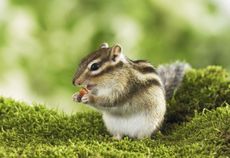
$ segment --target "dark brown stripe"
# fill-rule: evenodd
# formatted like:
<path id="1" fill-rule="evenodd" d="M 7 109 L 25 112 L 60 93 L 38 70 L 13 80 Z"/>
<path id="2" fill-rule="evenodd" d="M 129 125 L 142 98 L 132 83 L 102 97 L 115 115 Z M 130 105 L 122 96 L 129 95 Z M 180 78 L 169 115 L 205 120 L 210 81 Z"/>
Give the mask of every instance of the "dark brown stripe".
<path id="1" fill-rule="evenodd" d="M 120 62 L 115 65 L 111 66 L 109 66 L 107 67 L 98 74 L 94 75 L 94 77 L 96 77 L 100 75 L 102 75 L 106 73 L 109 73 L 113 71 L 118 68 L 122 68 L 124 64 L 123 62 Z"/>
<path id="2" fill-rule="evenodd" d="M 131 81 L 127 84 L 129 88 L 127 90 L 124 94 L 123 96 L 122 96 L 118 99 L 114 101 L 114 105 L 119 105 L 120 103 L 120 105 L 124 104 L 127 100 L 128 99 L 130 99 L 134 97 L 140 93 L 142 93 L 153 86 L 156 86 L 161 87 L 163 88 L 160 82 L 159 81 L 155 79 L 151 79 L 147 81 L 143 82 L 136 82 L 134 78 L 133 80 L 135 81 Z"/>
<path id="3" fill-rule="evenodd" d="M 156 75 L 157 72 L 155 68 L 148 66 L 144 67 L 136 67 L 135 69 L 141 73 L 144 74 L 151 73 L 155 73 Z"/>
<path id="4" fill-rule="evenodd" d="M 131 60 L 132 62 L 136 64 L 143 63 L 149 63 L 145 60 L 134 60 L 136 61 Z"/>
<path id="5" fill-rule="evenodd" d="M 146 81 L 144 85 L 146 87 L 153 85 L 157 86 L 161 86 L 161 83 L 156 79 L 152 79 L 147 81 Z"/>
<path id="6" fill-rule="evenodd" d="M 133 61 L 133 60 L 127 58 L 130 64 L 132 65 L 133 69 L 137 70 L 138 71 L 143 74 L 152 73 L 158 74 L 157 73 L 156 69 L 152 66 L 144 65 L 145 64 L 152 64 L 150 63 L 145 60 L 137 60 Z"/>
<path id="7" fill-rule="evenodd" d="M 129 83 L 131 86 L 129 90 L 129 97 L 135 95 L 137 93 L 139 92 L 137 91 L 144 91 L 150 87 L 154 85 L 154 86 L 158 86 L 160 87 L 161 85 L 159 81 L 155 79 L 151 79 L 146 81 L 142 83 L 135 82 L 137 83 L 133 82 L 135 83 Z"/>

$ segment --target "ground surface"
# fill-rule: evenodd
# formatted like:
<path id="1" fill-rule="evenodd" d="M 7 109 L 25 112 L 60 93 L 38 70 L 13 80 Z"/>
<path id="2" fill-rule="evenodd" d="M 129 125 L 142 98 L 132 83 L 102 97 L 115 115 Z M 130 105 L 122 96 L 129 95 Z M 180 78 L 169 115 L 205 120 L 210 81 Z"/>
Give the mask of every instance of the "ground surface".
<path id="1" fill-rule="evenodd" d="M 160 132 L 156 133 L 151 139 L 137 140 L 133 140 L 126 138 L 120 141 L 113 140 L 104 127 L 100 113 L 95 112 L 79 113 L 70 116 L 53 110 L 49 110 L 42 105 L 29 106 L 24 103 L 14 101 L 14 100 L 0 97 L 0 157 L 217 157 L 221 156 L 226 157 L 230 156 L 230 95 L 230 82 L 228 73 L 218 67 L 210 67 L 200 70 L 193 70 L 187 73 L 181 87 L 177 90 L 172 99 L 168 101 L 168 110 L 165 122 Z"/>

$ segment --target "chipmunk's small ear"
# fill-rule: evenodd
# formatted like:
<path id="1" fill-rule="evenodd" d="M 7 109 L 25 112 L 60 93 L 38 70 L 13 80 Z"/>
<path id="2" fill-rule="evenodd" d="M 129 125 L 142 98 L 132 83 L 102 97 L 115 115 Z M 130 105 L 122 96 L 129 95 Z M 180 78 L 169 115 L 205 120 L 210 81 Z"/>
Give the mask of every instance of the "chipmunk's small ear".
<path id="1" fill-rule="evenodd" d="M 122 53 L 122 46 L 118 44 L 116 44 L 116 45 L 112 47 L 111 53 L 110 56 L 113 61 L 116 61 L 117 57 Z"/>
<path id="2" fill-rule="evenodd" d="M 109 48 L 109 47 L 108 43 L 102 43 L 100 46 L 100 48 Z"/>
<path id="3" fill-rule="evenodd" d="M 121 52 L 122 54 L 122 46 L 118 44 L 116 44 L 116 45 L 112 47 L 112 54 L 117 54 L 118 56 Z"/>

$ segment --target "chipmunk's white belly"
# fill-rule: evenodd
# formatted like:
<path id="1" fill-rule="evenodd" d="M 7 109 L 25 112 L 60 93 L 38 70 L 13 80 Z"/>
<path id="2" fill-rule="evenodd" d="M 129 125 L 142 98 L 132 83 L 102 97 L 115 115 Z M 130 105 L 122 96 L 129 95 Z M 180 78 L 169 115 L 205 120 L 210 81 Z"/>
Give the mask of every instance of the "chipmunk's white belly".
<path id="1" fill-rule="evenodd" d="M 103 113 L 103 118 L 107 128 L 111 134 L 115 135 L 119 135 L 123 136 L 126 135 L 130 137 L 136 137 L 140 138 L 145 137 L 149 137 L 152 133 L 158 126 L 159 123 L 156 119 L 154 122 L 154 118 L 149 118 L 151 117 L 147 114 L 143 112 L 144 113 L 138 113 L 127 117 L 123 116 L 114 115 L 107 113 Z"/>

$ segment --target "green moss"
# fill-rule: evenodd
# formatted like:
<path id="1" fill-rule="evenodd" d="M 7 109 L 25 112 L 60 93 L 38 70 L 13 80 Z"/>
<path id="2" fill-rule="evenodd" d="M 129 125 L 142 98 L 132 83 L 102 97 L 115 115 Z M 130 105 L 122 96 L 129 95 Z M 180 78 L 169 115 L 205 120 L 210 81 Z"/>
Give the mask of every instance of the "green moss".
<path id="1" fill-rule="evenodd" d="M 202 69 L 197 70 L 193 69 L 186 74 L 184 78 L 183 83 L 177 91 L 172 99 L 168 101 L 167 122 L 175 122 L 177 123 L 183 121 L 187 121 L 191 119 L 194 115 L 195 111 L 201 112 L 204 109 L 213 109 L 222 105 L 226 102 L 230 104 L 230 78 L 229 74 L 225 70 L 220 67 L 214 66 L 209 66 L 208 68 Z"/>
<path id="2" fill-rule="evenodd" d="M 229 147 L 230 135 L 230 128 L 229 124 L 230 120 L 229 91 L 229 81 L 227 73 L 219 67 L 210 67 L 202 70 L 193 70 L 187 74 L 181 87 L 175 94 L 173 99 L 169 103 L 167 123 L 163 129 L 167 129 L 167 126 L 171 126 L 169 132 L 158 132 L 152 139 L 136 140 L 125 138 L 121 141 L 113 140 L 106 130 L 102 121 L 101 115 L 96 112 L 79 113 L 69 116 L 63 113 L 59 113 L 53 110 L 49 110 L 40 105 L 33 106 L 29 106 L 24 103 L 17 102 L 10 99 L 0 98 L 0 157 L 95 157 L 216 157 L 221 156 L 226 157 L 230 155 Z M 179 115 L 183 115 L 177 118 L 175 118 Z"/>

